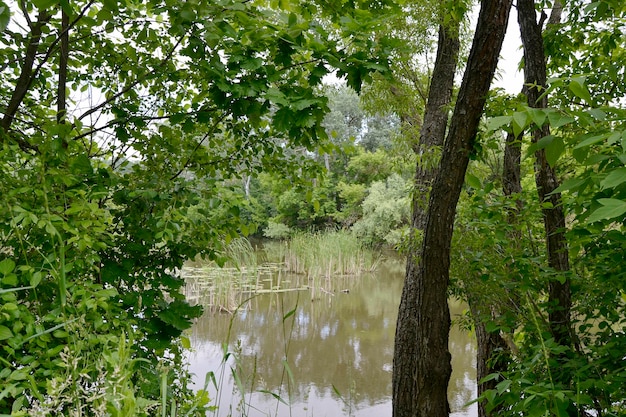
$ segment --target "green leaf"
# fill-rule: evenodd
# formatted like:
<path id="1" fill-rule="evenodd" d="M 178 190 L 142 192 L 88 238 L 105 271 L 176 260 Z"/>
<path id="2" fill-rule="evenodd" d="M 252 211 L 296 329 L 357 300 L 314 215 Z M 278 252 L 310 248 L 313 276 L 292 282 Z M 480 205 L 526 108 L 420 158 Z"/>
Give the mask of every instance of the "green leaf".
<path id="1" fill-rule="evenodd" d="M 512 116 L 499 116 L 497 117 L 489 118 L 486 123 L 486 127 L 488 131 L 494 131 L 500 129 L 502 126 L 510 124 L 512 120 Z"/>
<path id="2" fill-rule="evenodd" d="M 539 127 L 543 126 L 546 120 L 547 116 L 546 112 L 540 109 L 532 108 L 528 108 L 528 112 L 533 123 Z"/>
<path id="3" fill-rule="evenodd" d="M 292 103 L 292 107 L 299 111 L 303 110 L 310 107 L 318 102 L 318 100 L 316 99 L 302 99 L 295 101 Z"/>
<path id="4" fill-rule="evenodd" d="M 588 104 L 593 105 L 593 102 L 589 91 L 585 84 L 585 77 L 576 77 L 570 81 L 569 86 L 570 91 L 575 95 L 583 100 Z"/>
<path id="5" fill-rule="evenodd" d="M 488 403 L 494 403 L 497 395 L 497 391 L 492 389 L 488 390 L 487 389 L 484 393 L 485 398 L 487 399 Z"/>
<path id="6" fill-rule="evenodd" d="M 564 191 L 576 191 L 583 185 L 587 182 L 587 179 L 571 178 L 572 179 L 565 180 L 558 188 L 553 191 L 553 193 L 560 193 Z"/>
<path id="7" fill-rule="evenodd" d="M 556 136 L 552 135 L 548 135 L 540 139 L 535 143 L 531 144 L 528 148 L 527 153 L 527 157 L 533 154 L 538 151 L 542 150 L 546 148 L 552 143 Z"/>
<path id="8" fill-rule="evenodd" d="M 0 326 L 0 340 L 5 340 L 13 337 L 13 334 L 10 329 L 5 326 L 1 325 Z"/>
<path id="9" fill-rule="evenodd" d="M 276 88 L 272 87 L 267 90 L 265 97 L 268 100 L 274 103 L 285 106 L 289 105 L 289 101 L 286 98 L 285 94 L 280 90 Z"/>
<path id="10" fill-rule="evenodd" d="M 289 405 L 280 395 L 270 391 L 268 390 L 262 389 L 258 391 L 258 392 L 270 395 L 277 400 L 285 405 Z"/>
<path id="11" fill-rule="evenodd" d="M 551 167 L 555 167 L 554 166 L 558 159 L 563 153 L 565 150 L 565 146 L 563 140 L 559 137 L 554 137 L 554 139 L 547 145 L 545 150 L 546 154 L 546 158 Z"/>
<path id="12" fill-rule="evenodd" d="M 343 399 L 343 398 L 340 392 L 334 384 L 332 384 L 332 388 L 334 392 L 339 398 Z"/>
<path id="13" fill-rule="evenodd" d="M 58 329 L 52 332 L 53 336 L 56 338 L 66 338 L 70 335 L 69 334 L 67 331 Z"/>
<path id="14" fill-rule="evenodd" d="M 58 4 L 58 0 L 32 0 L 32 2 L 39 10 L 43 10 L 48 9 L 50 8 L 56 4 Z"/>
<path id="15" fill-rule="evenodd" d="M 558 112 L 549 112 L 548 115 L 549 122 L 551 127 L 556 128 L 562 127 L 567 124 L 573 123 L 575 120 L 574 118 L 568 115 Z"/>
<path id="16" fill-rule="evenodd" d="M 93 173 L 93 168 L 91 164 L 91 161 L 88 156 L 84 154 L 80 154 L 71 160 L 70 166 L 72 173 L 77 174 L 88 175 Z"/>
<path id="17" fill-rule="evenodd" d="M 185 120 L 188 116 L 187 114 L 183 113 L 179 113 L 175 114 L 172 114 L 169 118 L 169 122 L 173 125 L 178 124 Z"/>
<path id="18" fill-rule="evenodd" d="M 5 276 L 11 273 L 12 273 L 15 268 L 16 264 L 15 263 L 12 259 L 8 258 L 5 259 L 1 261 L 0 262 L 0 274 L 5 275 Z"/>
<path id="19" fill-rule="evenodd" d="M 282 362 L 283 366 L 287 373 L 290 381 L 291 382 L 291 386 L 295 386 L 295 381 L 293 373 L 286 359 L 283 359 Z"/>
<path id="20" fill-rule="evenodd" d="M 475 189 L 480 189 L 482 188 L 482 184 L 480 180 L 480 179 L 473 175 L 468 173 L 466 176 L 465 180 L 466 184 L 470 186 Z"/>
<path id="21" fill-rule="evenodd" d="M 602 189 L 610 188 L 614 188 L 626 182 L 626 167 L 621 167 L 623 168 L 618 168 L 610 172 L 605 179 L 601 181 L 600 185 L 601 185 Z"/>
<path id="22" fill-rule="evenodd" d="M 520 135 L 524 130 L 527 126 L 528 121 L 529 117 L 528 113 L 524 111 L 525 112 L 515 112 L 513 115 L 513 132 L 516 137 Z"/>
<path id="23" fill-rule="evenodd" d="M 182 345 L 184 349 L 191 349 L 191 343 L 189 338 L 185 336 L 181 336 L 181 345 Z"/>
<path id="24" fill-rule="evenodd" d="M 607 139 L 607 144 L 609 145 L 613 145 L 620 141 L 622 136 L 622 133 L 618 131 L 614 131 Z"/>
<path id="25" fill-rule="evenodd" d="M 496 385 L 496 389 L 499 394 L 502 394 L 508 390 L 511 385 L 512 381 L 507 379 L 502 381 Z"/>
<path id="26" fill-rule="evenodd" d="M 116 0 L 103 0 L 103 5 L 105 9 L 110 10 L 115 12 L 119 11 L 118 1 Z"/>
<path id="27" fill-rule="evenodd" d="M 588 217 L 587 222 L 592 223 L 598 221 L 612 219 L 619 216 L 623 215 L 626 211 L 626 201 L 610 198 L 603 199 L 599 199 L 598 202 L 604 206 L 597 209 Z"/>
<path id="28" fill-rule="evenodd" d="M 590 115 L 599 121 L 605 121 L 607 116 L 606 112 L 596 108 L 586 111 L 590 114 Z"/>
<path id="29" fill-rule="evenodd" d="M 8 274 L 4 276 L 0 282 L 11 287 L 13 287 L 17 286 L 17 275 L 13 274 Z"/>
<path id="30" fill-rule="evenodd" d="M 498 379 L 502 376 L 498 373 L 492 373 L 482 378 L 479 382 L 479 383 L 483 384 L 489 381 Z"/>
<path id="31" fill-rule="evenodd" d="M 284 315 L 282 321 L 284 322 L 291 316 L 295 314 L 296 310 L 296 308 L 294 308 Z"/>
<path id="32" fill-rule="evenodd" d="M 7 28 L 10 21 L 11 14 L 10 11 L 9 7 L 2 1 L 0 1 L 0 32 L 2 32 Z"/>
<path id="33" fill-rule="evenodd" d="M 601 134 L 603 135 L 598 135 L 590 137 L 584 140 L 574 147 L 574 149 L 576 149 L 588 146 L 602 141 L 608 137 L 608 134 Z"/>

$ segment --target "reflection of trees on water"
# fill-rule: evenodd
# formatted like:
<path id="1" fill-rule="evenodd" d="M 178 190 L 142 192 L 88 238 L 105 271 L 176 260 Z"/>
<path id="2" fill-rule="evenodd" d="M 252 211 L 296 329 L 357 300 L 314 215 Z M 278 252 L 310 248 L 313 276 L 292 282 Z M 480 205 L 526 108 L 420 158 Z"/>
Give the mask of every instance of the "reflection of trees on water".
<path id="1" fill-rule="evenodd" d="M 451 329 L 449 347 L 452 357 L 452 375 L 449 387 L 449 397 L 450 405 L 452 410 L 459 410 L 463 409 L 465 405 L 476 398 L 476 372 L 475 368 L 476 348 L 473 336 L 469 335 L 467 329 L 461 328 L 457 325 L 453 324 Z M 452 318 L 454 323 L 456 317 L 463 314 L 464 306 L 457 301 L 451 301 L 450 304 Z"/>
<path id="2" fill-rule="evenodd" d="M 254 387 L 276 392 L 286 377 L 281 364 L 287 350 L 288 363 L 294 375 L 296 386 L 290 394 L 300 399 L 307 393 L 311 383 L 321 389 L 332 390 L 333 385 L 347 398 L 352 386 L 358 394 L 358 401 L 374 402 L 389 395 L 395 318 L 400 281 L 396 279 L 383 282 L 378 281 L 367 291 L 352 291 L 348 294 L 322 295 L 320 299 L 312 302 L 307 294 L 288 293 L 262 295 L 251 301 L 250 308 L 234 315 L 230 342 L 242 340 L 242 364 L 245 374 L 252 374 L 254 364 L 265 385 Z M 197 349 L 201 349 L 202 339 L 216 343 L 224 341 L 227 335 L 230 317 L 218 316 L 205 316 L 196 326 Z M 283 322 L 283 317 L 295 307 L 296 313 Z"/>
<path id="3" fill-rule="evenodd" d="M 393 272 L 381 268 L 378 274 L 353 281 L 350 293 L 319 294 L 320 298 L 312 302 L 310 292 L 270 294 L 259 295 L 251 300 L 248 306 L 233 316 L 223 315 L 208 315 L 200 319 L 194 328 L 193 341 L 196 350 L 201 351 L 203 345 L 219 345 L 226 341 L 231 324 L 230 344 L 241 341 L 240 361 L 245 378 L 257 371 L 256 385 L 253 390 L 263 389 L 274 392 L 285 392 L 288 378 L 282 365 L 286 350 L 289 365 L 293 373 L 296 387 L 290 387 L 291 402 L 305 401 L 313 388 L 323 396 L 334 396 L 333 386 L 347 399 L 359 407 L 390 401 L 393 349 L 396 317 L 402 287 L 404 270 L 398 268 Z M 463 341 L 450 340 L 454 367 L 464 375 L 471 375 L 462 357 L 474 353 L 465 336 Z M 474 391 L 460 380 L 452 389 L 457 392 L 450 398 L 463 398 L 453 404 L 470 401 Z M 295 313 L 284 320 L 282 319 L 295 308 Z"/>

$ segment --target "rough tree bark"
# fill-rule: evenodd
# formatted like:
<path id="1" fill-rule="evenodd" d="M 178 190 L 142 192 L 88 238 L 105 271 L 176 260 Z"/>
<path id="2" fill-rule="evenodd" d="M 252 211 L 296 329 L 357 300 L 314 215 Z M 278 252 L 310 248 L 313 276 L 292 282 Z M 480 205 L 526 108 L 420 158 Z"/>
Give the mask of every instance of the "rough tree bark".
<path id="1" fill-rule="evenodd" d="M 448 121 L 448 109 L 451 99 L 460 46 L 458 21 L 456 27 L 446 27 L 440 25 L 437 54 L 420 134 L 420 141 L 414 149 L 416 153 L 430 152 L 433 147 L 443 145 Z M 410 415 L 413 406 L 414 390 L 402 389 L 413 384 L 416 363 L 414 358 L 417 354 L 415 343 L 403 343 L 400 348 L 396 341 L 396 355 L 394 359 L 394 402 L 398 407 L 398 411 L 394 411 L 395 415 Z M 436 168 L 429 166 L 425 167 L 418 161 L 416 168 L 412 201 L 412 227 L 415 231 L 424 229 L 426 208 L 430 185 L 436 173 Z M 414 277 L 419 258 L 419 251 L 409 251 L 406 269 L 406 280 L 404 290 L 411 297 L 416 295 L 413 281 L 408 277 Z M 395 339 L 410 340 L 417 340 L 416 325 L 412 324 L 403 328 L 403 334 L 397 334 Z M 415 303 L 414 298 L 410 303 Z M 413 239 L 413 245 L 417 245 Z"/>
<path id="2" fill-rule="evenodd" d="M 421 248 L 410 248 L 414 253 L 408 257 L 406 278 L 400 305 L 396 333 L 393 376 L 393 415 L 397 417 L 414 416 L 447 417 L 450 411 L 447 396 L 447 390 L 451 369 L 448 345 L 450 322 L 450 314 L 447 302 L 451 241 L 456 208 L 480 118 L 497 63 L 508 21 L 511 4 L 511 0 L 483 0 L 467 65 L 441 158 L 440 167 L 432 186 Z M 431 89 L 438 87 L 432 83 Z"/>
<path id="3" fill-rule="evenodd" d="M 59 34 L 60 40 L 60 48 L 59 65 L 57 97 L 57 123 L 65 123 L 67 108 L 66 92 L 67 86 L 67 76 L 69 53 L 69 16 L 66 10 L 62 10 L 62 16 L 61 33 Z"/>
<path id="4" fill-rule="evenodd" d="M 565 235 L 565 218 L 561 203 L 561 195 L 553 191 L 560 185 L 553 167 L 547 162 L 545 150 L 535 152 L 535 176 L 539 199 L 543 203 L 542 211 L 546 236 L 549 266 L 561 275 L 560 279 L 552 279 L 549 284 L 549 301 L 551 306 L 549 312 L 550 331 L 556 342 L 565 346 L 572 346 L 571 319 L 570 315 L 571 305 L 571 296 L 570 281 L 567 274 L 570 268 L 568 254 L 567 241 Z M 518 0 L 518 19 L 524 51 L 525 92 L 527 96 L 529 106 L 535 108 L 547 108 L 547 97 L 542 95 L 547 85 L 546 64 L 542 33 L 543 18 L 538 23 L 536 14 L 534 0 Z M 550 134 L 550 126 L 545 124 L 533 130 L 532 135 L 533 143 Z M 553 15 L 550 22 L 557 20 Z"/>

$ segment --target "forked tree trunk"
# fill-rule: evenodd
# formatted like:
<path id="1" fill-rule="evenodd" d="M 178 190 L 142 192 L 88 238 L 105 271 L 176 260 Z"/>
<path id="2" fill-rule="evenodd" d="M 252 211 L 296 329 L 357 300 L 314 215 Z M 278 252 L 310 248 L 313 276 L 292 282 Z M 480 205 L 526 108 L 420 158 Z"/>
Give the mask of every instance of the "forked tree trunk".
<path id="1" fill-rule="evenodd" d="M 433 147 L 443 146 L 448 120 L 448 106 L 450 105 L 460 45 L 459 38 L 459 21 L 454 28 L 440 26 L 437 55 L 420 133 L 420 139 L 414 151 L 419 154 L 432 151 Z M 417 337 L 417 326 L 412 323 L 403 327 L 402 334 L 396 333 L 396 354 L 394 360 L 393 386 L 394 390 L 394 415 L 411 415 L 415 390 L 405 388 L 413 386 L 416 367 L 415 358 L 417 354 L 415 341 Z M 431 183 L 437 171 L 432 165 L 424 166 L 417 162 L 412 201 L 412 231 L 424 230 L 426 215 L 425 215 Z M 419 260 L 419 244 L 415 235 L 411 239 L 412 250 L 407 254 L 406 277 L 403 298 L 417 296 L 413 287 L 414 283 L 409 277 L 414 277 Z M 400 348 L 398 344 L 398 339 L 405 340 Z M 413 298 L 408 304 L 412 305 L 417 301 Z"/>
<path id="2" fill-rule="evenodd" d="M 511 4 L 511 0 L 483 0 L 467 65 L 441 158 L 440 167 L 432 186 L 426 219 L 423 240 L 420 252 L 409 256 L 406 278 L 400 305 L 396 333 L 393 376 L 393 416 L 398 417 L 447 417 L 450 411 L 447 396 L 447 390 L 451 369 L 448 345 L 450 324 L 450 314 L 447 301 L 450 259 L 450 248 L 456 209 L 479 122 L 497 63 L 508 21 Z M 410 248 L 414 252 L 420 248 Z M 432 84 L 431 89 L 439 87 Z"/>

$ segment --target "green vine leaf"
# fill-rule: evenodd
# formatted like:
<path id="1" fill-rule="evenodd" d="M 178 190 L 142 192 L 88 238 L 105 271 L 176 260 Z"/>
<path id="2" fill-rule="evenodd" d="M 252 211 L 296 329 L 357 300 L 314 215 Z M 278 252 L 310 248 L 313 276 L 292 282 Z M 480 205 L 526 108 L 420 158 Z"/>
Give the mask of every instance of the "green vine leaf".
<path id="1" fill-rule="evenodd" d="M 0 325 L 0 340 L 5 340 L 9 339 L 13 337 L 13 334 L 11 330 L 7 327 L 2 325 Z"/>
<path id="2" fill-rule="evenodd" d="M 4 276 L 8 275 L 14 271 L 16 265 L 15 263 L 12 259 L 8 258 L 5 259 L 1 261 L 0 262 L 0 274 L 4 275 Z"/>

